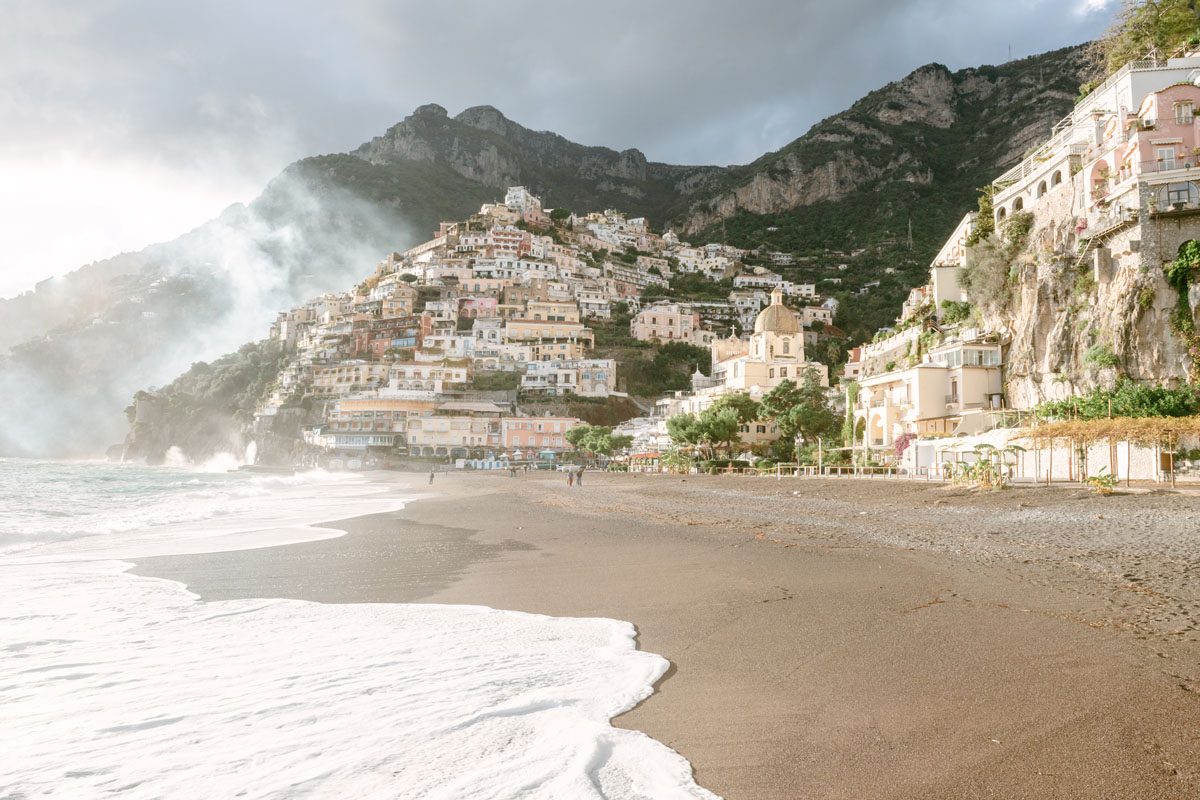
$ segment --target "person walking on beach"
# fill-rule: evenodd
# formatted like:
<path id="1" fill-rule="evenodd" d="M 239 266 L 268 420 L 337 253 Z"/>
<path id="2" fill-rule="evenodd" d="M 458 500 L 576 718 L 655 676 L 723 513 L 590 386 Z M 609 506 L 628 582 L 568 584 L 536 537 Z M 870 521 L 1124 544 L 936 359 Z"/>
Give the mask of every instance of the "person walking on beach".
<path id="1" fill-rule="evenodd" d="M 569 487 L 573 486 L 574 480 L 574 469 L 569 469 L 571 470 L 567 470 L 568 474 L 568 483 Z"/>
<path id="2" fill-rule="evenodd" d="M 431 470 L 429 476 L 429 485 L 433 484 L 434 478 L 434 471 L 431 467 Z"/>
<path id="3" fill-rule="evenodd" d="M 582 486 L 582 482 L 584 471 L 584 467 L 581 466 L 578 471 L 578 474 L 576 478 L 576 481 L 579 486 Z"/>

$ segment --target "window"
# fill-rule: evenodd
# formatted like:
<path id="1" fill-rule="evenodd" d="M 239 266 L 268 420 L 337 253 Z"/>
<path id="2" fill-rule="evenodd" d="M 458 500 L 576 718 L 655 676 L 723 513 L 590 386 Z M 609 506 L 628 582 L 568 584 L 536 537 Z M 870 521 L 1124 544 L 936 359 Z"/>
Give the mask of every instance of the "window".
<path id="1" fill-rule="evenodd" d="M 1156 148 L 1156 153 L 1159 171 L 1171 170 L 1175 168 L 1175 150 L 1173 146 L 1170 147 L 1160 147 Z"/>
<path id="2" fill-rule="evenodd" d="M 783 354 L 790 354 L 790 339 L 783 339 Z"/>
<path id="3" fill-rule="evenodd" d="M 1189 182 L 1185 183 L 1168 184 L 1167 189 L 1167 205 L 1173 205 L 1178 203 L 1189 204 L 1193 204 L 1197 202 L 1197 192 L 1195 184 Z"/>
<path id="4" fill-rule="evenodd" d="M 775 376 L 775 372 L 774 368 L 770 368 L 772 369 L 769 369 L 769 378 L 774 378 Z"/>
<path id="5" fill-rule="evenodd" d="M 1193 120 L 1193 105 L 1191 101 L 1186 101 L 1175 104 L 1176 124 L 1191 124 Z"/>
<path id="6" fill-rule="evenodd" d="M 788 377 L 788 368 L 785 366 L 780 368 L 779 373 L 781 378 L 785 378 Z"/>

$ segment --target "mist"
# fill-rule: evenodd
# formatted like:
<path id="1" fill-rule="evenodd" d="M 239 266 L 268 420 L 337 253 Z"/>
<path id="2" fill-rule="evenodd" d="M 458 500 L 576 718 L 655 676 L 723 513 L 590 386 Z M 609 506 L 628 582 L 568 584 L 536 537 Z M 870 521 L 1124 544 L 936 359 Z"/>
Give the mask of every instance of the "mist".
<path id="1" fill-rule="evenodd" d="M 411 247 L 416 232 L 394 210 L 374 205 L 345 190 L 330 186 L 301 166 L 294 166 L 270 183 L 260 197 L 248 205 L 233 205 L 217 218 L 173 241 L 124 257 L 112 275 L 86 270 L 43 289 L 48 300 L 39 304 L 27 296 L 19 330 L 8 329 L 8 340 L 17 342 L 0 361 L 0 387 L 9 423 L 0 430 L 0 454 L 9 456 L 94 457 L 123 440 L 128 426 L 124 411 L 136 391 L 166 384 L 196 361 L 209 361 L 247 342 L 265 338 L 276 313 L 319 293 L 344 290 L 368 273 L 389 251 Z M 89 295 L 92 303 L 65 310 L 55 299 L 62 295 Z M 87 286 L 83 293 L 71 291 L 72 278 Z"/>

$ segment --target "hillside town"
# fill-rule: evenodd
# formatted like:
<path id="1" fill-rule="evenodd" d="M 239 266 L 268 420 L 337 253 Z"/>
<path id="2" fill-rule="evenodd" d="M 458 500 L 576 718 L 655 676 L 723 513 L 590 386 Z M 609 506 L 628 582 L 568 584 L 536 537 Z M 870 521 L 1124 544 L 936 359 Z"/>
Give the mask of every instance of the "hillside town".
<path id="1" fill-rule="evenodd" d="M 577 417 L 525 409 L 622 398 L 647 414 L 628 424 L 640 433 L 661 427 L 651 404 L 631 395 L 620 379 L 621 366 L 615 358 L 597 357 L 594 325 L 628 318 L 627 338 L 650 347 L 679 344 L 713 352 L 714 378 L 697 371 L 707 397 L 718 391 L 760 390 L 812 366 L 828 386 L 827 366 L 804 362 L 804 344 L 839 334 L 831 324 L 837 301 L 821 302 L 813 284 L 794 284 L 764 266 L 745 267 L 746 251 L 722 245 L 691 246 L 671 233 L 655 233 L 644 218 L 631 218 L 612 210 L 580 216 L 544 208 L 539 198 L 520 186 L 509 188 L 502 203 L 486 204 L 467 221 L 443 223 L 435 237 L 402 253 L 391 253 L 353 290 L 318 297 L 278 315 L 270 334 L 294 354 L 256 413 L 256 427 L 264 431 L 300 395 L 320 404 L 320 422 L 304 427 L 304 442 L 336 463 L 354 463 L 369 455 L 467 460 L 474 466 L 499 467 L 524 459 L 551 463 L 571 447 L 566 432 L 587 423 Z M 684 274 L 713 289 L 731 285 L 727 300 L 680 301 L 650 298 Z M 784 297 L 801 308 L 797 315 L 784 306 Z M 761 331 L 763 314 L 776 322 Z M 767 342 L 764 335 L 788 333 Z"/>
<path id="2" fill-rule="evenodd" d="M 310 460 L 349 465 L 368 457 L 440 459 L 490 469 L 528 460 L 552 466 L 575 447 L 567 433 L 592 424 L 577 411 L 586 404 L 605 412 L 589 415 L 630 446 L 611 454 L 622 468 L 660 469 L 683 453 L 691 465 L 723 448 L 726 463 L 812 463 L 814 443 L 820 451 L 819 464 L 893 468 L 913 475 L 945 477 L 967 449 L 1008 450 L 1008 473 L 1029 479 L 1080 475 L 1087 453 L 1050 463 L 1012 456 L 1021 426 L 1043 405 L 1114 388 L 1124 380 L 1174 390 L 1185 383 L 1198 362 L 1192 328 L 1172 323 L 1157 364 L 1145 369 L 1115 328 L 1174 308 L 1164 270 L 1200 230 L 1200 120 L 1200 54 L 1131 63 L 1089 93 L 1043 142 L 984 191 L 978 212 L 966 213 L 929 266 L 928 281 L 903 298 L 895 325 L 853 348 L 838 327 L 837 277 L 810 284 L 788 279 L 798 254 L 746 250 L 715 243 L 696 246 L 614 210 L 581 214 L 547 207 L 527 187 L 515 186 L 465 221 L 443 222 L 433 238 L 402 253 L 391 253 L 353 290 L 320 296 L 279 315 L 270 334 L 295 354 L 255 414 L 261 431 L 301 395 L 319 406 L 302 431 Z M 692 347 L 691 385 L 649 397 L 632 380 L 612 340 L 655 349 Z M 1024 311 L 1023 293 L 1040 293 L 1063 279 L 1075 293 L 1095 298 L 1070 307 L 1076 333 L 1067 344 L 1081 353 L 1048 355 L 1022 330 L 1063 309 L 1064 302 Z M 800 388 L 822 415 L 823 427 L 785 425 L 764 410 Z M 1141 446 L 1109 459 L 1113 474 L 1159 475 L 1159 463 Z M 980 278 L 1006 247 L 1000 290 Z M 810 355 L 832 342 L 844 356 L 835 363 Z M 1101 321 L 1095 306 L 1123 309 L 1126 321 Z M 691 436 L 673 419 L 704 421 Z"/>

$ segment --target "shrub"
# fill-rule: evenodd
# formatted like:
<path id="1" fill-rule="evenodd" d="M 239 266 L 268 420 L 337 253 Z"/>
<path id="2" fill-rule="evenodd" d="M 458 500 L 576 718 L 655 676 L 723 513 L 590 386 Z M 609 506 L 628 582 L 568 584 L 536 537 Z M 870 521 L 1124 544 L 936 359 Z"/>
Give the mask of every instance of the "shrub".
<path id="1" fill-rule="evenodd" d="M 961 302 L 949 300 L 944 300 L 942 303 L 943 314 L 942 315 L 942 322 L 948 325 L 952 325 L 964 321 L 969 318 L 973 309 L 972 305 L 968 302 Z"/>
<path id="2" fill-rule="evenodd" d="M 1083 362 L 1094 365 L 1099 368 L 1116 367 L 1119 363 L 1119 359 L 1111 350 L 1107 345 L 1097 343 L 1088 348 L 1083 357 Z"/>
<path id="3" fill-rule="evenodd" d="M 1084 480 L 1090 488 L 1096 493 L 1102 495 L 1109 495 L 1113 493 L 1119 481 L 1117 476 L 1107 471 L 1107 468 L 1102 468 L 1097 475 L 1088 477 Z"/>
<path id="4" fill-rule="evenodd" d="M 1140 287 L 1137 298 L 1137 303 L 1140 309 L 1144 312 L 1149 310 L 1153 306 L 1156 295 L 1156 291 L 1153 285 L 1148 285 Z"/>

